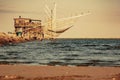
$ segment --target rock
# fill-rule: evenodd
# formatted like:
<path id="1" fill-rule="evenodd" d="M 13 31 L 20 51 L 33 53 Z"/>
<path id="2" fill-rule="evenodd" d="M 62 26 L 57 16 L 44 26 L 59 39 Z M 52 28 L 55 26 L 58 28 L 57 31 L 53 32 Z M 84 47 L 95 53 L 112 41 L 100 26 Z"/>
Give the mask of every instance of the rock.
<path id="1" fill-rule="evenodd" d="M 20 37 L 10 36 L 4 33 L 0 32 L 0 46 L 5 45 L 7 45 L 13 43 L 18 43 L 28 41 L 30 40 Z"/>

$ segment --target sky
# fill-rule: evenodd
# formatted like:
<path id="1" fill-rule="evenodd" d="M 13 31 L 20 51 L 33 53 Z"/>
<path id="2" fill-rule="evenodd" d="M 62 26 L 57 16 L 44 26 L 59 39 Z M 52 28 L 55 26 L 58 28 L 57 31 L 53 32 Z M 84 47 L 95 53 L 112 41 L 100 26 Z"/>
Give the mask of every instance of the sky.
<path id="1" fill-rule="evenodd" d="M 57 16 L 58 20 L 60 18 L 71 17 L 69 16 L 74 15 L 84 13 L 84 14 L 89 11 L 90 13 L 90 14 L 86 16 L 82 16 L 76 20 L 75 24 L 74 22 L 74 27 L 73 27 L 64 33 L 59 36 L 61 38 L 120 38 L 120 4 L 120 0 L 0 0 L 0 32 L 6 32 L 11 31 L 9 32 L 14 32 L 14 18 L 18 18 L 20 16 L 27 18 L 38 19 L 40 19 L 44 22 L 46 18 L 45 11 L 44 12 L 45 4 L 46 4 L 50 6 L 52 9 L 53 5 L 52 5 L 55 1 L 57 5 Z"/>

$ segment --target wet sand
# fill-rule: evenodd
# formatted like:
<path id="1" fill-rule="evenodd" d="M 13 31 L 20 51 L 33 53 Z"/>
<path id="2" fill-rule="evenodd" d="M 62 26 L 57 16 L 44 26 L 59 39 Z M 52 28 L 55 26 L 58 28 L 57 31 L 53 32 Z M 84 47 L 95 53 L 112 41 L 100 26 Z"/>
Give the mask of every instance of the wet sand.
<path id="1" fill-rule="evenodd" d="M 79 67 L 65 66 L 44 66 L 28 65 L 0 65 L 0 80 L 120 80 L 120 67 L 81 67 L 83 66 Z"/>

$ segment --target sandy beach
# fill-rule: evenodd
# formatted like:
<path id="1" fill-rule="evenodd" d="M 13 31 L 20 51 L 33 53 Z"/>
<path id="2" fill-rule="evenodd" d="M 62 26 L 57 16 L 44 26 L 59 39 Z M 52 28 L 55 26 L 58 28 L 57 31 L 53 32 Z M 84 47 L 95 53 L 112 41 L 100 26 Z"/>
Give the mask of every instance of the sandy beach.
<path id="1" fill-rule="evenodd" d="M 0 65 L 0 80 L 120 80 L 120 67 L 84 67 L 80 66 L 82 67 L 65 66 L 44 66 L 28 65 Z"/>

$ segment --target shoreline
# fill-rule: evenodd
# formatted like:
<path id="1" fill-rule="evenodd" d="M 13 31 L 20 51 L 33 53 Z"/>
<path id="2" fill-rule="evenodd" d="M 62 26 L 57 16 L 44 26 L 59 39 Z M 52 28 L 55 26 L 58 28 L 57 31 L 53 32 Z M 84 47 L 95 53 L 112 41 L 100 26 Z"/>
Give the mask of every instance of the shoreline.
<path id="1" fill-rule="evenodd" d="M 5 80 L 120 80 L 120 67 L 101 67 L 89 66 L 91 67 L 83 66 L 76 67 L 70 66 L 47 66 L 31 65 L 0 65 L 0 79 Z"/>

